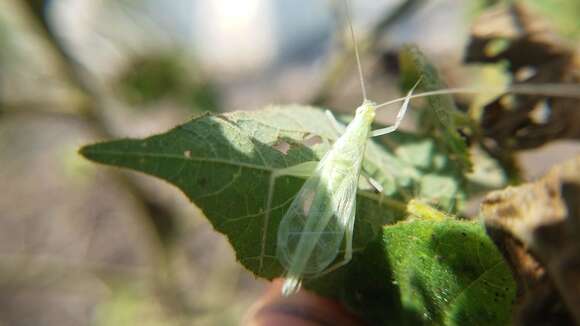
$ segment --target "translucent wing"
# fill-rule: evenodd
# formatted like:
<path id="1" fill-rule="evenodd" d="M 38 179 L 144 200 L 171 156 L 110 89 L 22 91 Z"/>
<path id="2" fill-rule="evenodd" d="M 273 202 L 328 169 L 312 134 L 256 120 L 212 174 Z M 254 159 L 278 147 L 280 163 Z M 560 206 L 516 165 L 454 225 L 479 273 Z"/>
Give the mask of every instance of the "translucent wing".
<path id="1" fill-rule="evenodd" d="M 323 159 L 315 174 L 306 181 L 283 218 L 278 229 L 277 257 L 286 268 L 288 277 L 312 276 L 323 272 L 336 258 L 348 227 L 352 227 L 353 223 L 349 223 L 354 217 L 356 194 L 360 167 L 333 161 L 328 161 Z"/>

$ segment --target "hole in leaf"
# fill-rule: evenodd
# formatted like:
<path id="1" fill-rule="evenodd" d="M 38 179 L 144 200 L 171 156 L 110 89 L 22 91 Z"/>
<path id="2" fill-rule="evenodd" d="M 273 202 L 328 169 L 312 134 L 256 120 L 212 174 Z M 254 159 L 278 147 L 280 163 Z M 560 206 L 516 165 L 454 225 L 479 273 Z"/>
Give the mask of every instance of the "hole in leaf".
<path id="1" fill-rule="evenodd" d="M 273 148 L 278 151 L 285 155 L 287 155 L 288 151 L 290 150 L 291 146 L 289 143 L 284 140 L 280 140 L 279 138 L 276 143 L 272 145 Z"/>
<path id="2" fill-rule="evenodd" d="M 308 147 L 312 147 L 321 143 L 322 143 L 322 139 L 320 136 L 316 135 L 307 135 L 303 141 L 303 144 Z"/>

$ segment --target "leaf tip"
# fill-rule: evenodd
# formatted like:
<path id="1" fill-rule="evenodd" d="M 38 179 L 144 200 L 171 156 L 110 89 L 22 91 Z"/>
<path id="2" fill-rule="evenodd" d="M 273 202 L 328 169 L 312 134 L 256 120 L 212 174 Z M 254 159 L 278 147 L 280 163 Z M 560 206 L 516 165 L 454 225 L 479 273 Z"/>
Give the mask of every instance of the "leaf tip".
<path id="1" fill-rule="evenodd" d="M 77 151 L 78 154 L 83 157 L 87 159 L 91 159 L 90 158 L 89 150 L 88 149 L 92 146 L 90 145 L 87 145 L 80 147 Z"/>
<path id="2" fill-rule="evenodd" d="M 88 160 L 95 161 L 96 161 L 96 159 L 95 155 L 97 154 L 95 150 L 97 149 L 95 147 L 99 144 L 89 144 L 81 147 L 77 150 L 77 154 Z"/>

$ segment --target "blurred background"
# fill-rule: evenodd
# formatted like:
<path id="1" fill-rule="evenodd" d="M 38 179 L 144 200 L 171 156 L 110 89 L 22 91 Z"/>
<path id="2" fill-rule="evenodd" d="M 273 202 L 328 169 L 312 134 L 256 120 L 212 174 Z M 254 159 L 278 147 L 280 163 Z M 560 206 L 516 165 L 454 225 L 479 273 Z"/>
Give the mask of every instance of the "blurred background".
<path id="1" fill-rule="evenodd" d="M 205 111 L 219 112 L 259 109 L 272 104 L 315 104 L 350 113 L 361 98 L 341 1 L 317 0 L 142 0 L 0 0 L 0 325 L 237 325 L 268 284 L 240 267 L 229 245 L 177 189 L 154 178 L 93 164 L 76 155 L 80 145 L 121 137 L 143 137 L 162 132 Z M 451 87 L 473 81 L 473 69 L 460 64 L 471 21 L 481 9 L 495 1 L 399 1 L 353 0 L 351 9 L 356 33 L 364 53 L 363 61 L 371 98 L 378 102 L 398 96 L 396 49 L 404 43 L 417 43 L 438 66 Z M 529 176 L 537 176 L 553 163 L 579 152 L 576 146 L 562 141 L 545 149 L 555 154 L 529 160 Z M 379 119 L 390 121 L 388 112 Z"/>

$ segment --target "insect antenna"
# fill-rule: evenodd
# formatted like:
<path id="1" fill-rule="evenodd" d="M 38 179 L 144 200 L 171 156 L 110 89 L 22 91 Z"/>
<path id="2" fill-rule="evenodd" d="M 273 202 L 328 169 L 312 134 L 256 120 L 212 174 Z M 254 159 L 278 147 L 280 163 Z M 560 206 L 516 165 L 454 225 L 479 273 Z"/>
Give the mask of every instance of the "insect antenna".
<path id="1" fill-rule="evenodd" d="M 431 91 L 415 94 L 410 96 L 411 99 L 437 95 L 466 94 L 496 93 L 500 92 L 525 95 L 541 95 L 549 97 L 576 98 L 580 98 L 580 88 L 575 84 L 521 84 L 505 88 L 485 87 L 467 87 L 449 88 Z M 397 103 L 403 102 L 407 97 L 401 97 L 376 105 L 376 109 L 382 108 Z"/>
<path id="2" fill-rule="evenodd" d="M 357 65 L 360 84 L 363 98 L 363 102 L 368 100 L 366 92 L 366 89 L 364 77 L 361 61 L 356 37 L 352 21 L 352 18 L 350 13 L 351 9 L 350 0 L 344 0 L 345 12 L 346 19 L 349 27 L 351 39 L 353 43 Z"/>

